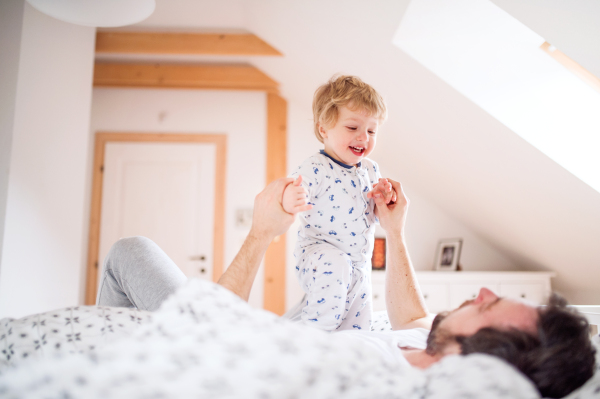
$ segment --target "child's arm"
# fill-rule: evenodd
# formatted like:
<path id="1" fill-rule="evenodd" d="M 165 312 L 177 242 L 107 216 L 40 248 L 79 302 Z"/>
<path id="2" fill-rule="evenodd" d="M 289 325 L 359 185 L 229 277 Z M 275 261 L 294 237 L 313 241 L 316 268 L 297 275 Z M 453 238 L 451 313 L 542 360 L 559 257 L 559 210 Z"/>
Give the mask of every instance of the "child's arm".
<path id="1" fill-rule="evenodd" d="M 290 214 L 294 214 L 308 210 L 312 209 L 312 205 L 308 201 L 308 193 L 305 188 L 301 185 L 302 181 L 302 175 L 299 175 L 297 179 L 293 183 L 288 185 L 283 193 L 282 206 L 285 211 Z"/>

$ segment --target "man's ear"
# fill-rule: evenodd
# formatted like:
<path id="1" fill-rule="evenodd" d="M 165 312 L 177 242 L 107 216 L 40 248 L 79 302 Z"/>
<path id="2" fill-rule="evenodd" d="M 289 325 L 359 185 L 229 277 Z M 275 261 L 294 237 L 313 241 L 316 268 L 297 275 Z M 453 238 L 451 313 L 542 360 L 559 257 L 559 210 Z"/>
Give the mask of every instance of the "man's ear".
<path id="1" fill-rule="evenodd" d="M 318 129 L 319 133 L 323 139 L 327 137 L 327 132 L 324 128 L 320 122 L 318 124 Z"/>

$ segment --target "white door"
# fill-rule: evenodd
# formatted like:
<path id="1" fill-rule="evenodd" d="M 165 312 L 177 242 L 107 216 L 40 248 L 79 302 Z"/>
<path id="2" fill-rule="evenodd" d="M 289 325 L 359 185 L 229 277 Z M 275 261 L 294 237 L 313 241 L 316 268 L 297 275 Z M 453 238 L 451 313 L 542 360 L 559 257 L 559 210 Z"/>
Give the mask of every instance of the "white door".
<path id="1" fill-rule="evenodd" d="M 99 255 L 102 263 L 112 244 L 120 238 L 139 235 L 146 236 L 157 243 L 188 277 L 199 277 L 212 281 L 216 144 L 144 143 L 107 143 L 105 153 Z"/>

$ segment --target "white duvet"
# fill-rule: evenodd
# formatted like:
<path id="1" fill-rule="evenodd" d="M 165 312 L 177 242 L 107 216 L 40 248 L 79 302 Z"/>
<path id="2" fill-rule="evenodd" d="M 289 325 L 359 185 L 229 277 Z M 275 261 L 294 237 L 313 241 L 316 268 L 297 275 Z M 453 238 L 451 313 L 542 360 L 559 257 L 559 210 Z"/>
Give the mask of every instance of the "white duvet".
<path id="1" fill-rule="evenodd" d="M 73 354 L 59 358 L 49 357 L 25 363 L 0 375 L 0 398 L 11 398 L 288 398 L 452 398 L 456 397 L 489 398 L 538 398 L 537 391 L 529 381 L 509 365 L 495 358 L 483 355 L 451 356 L 425 371 L 390 363 L 357 341 L 285 321 L 268 312 L 254 309 L 227 290 L 217 285 L 199 280 L 190 280 L 155 313 L 149 321 L 99 350 L 86 354 Z"/>

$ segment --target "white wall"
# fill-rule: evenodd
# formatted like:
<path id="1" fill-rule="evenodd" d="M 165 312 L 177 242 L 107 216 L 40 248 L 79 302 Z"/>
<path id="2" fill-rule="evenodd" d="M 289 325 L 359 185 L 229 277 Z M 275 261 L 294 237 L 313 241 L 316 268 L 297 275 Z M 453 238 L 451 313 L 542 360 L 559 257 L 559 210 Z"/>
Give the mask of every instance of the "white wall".
<path id="1" fill-rule="evenodd" d="M 249 230 L 235 226 L 234 216 L 237 209 L 252 208 L 255 195 L 261 191 L 265 184 L 266 166 L 266 95 L 261 92 L 238 91 L 187 90 L 120 89 L 96 88 L 93 93 L 90 143 L 95 132 L 191 133 L 206 134 L 222 133 L 227 135 L 227 174 L 225 206 L 226 215 L 225 236 L 225 266 L 230 265 Z M 262 307 L 263 272 L 261 267 L 250 297 L 250 304 L 256 307 Z M 89 154 L 88 178 L 91 182 L 91 169 L 92 149 L 90 145 Z"/>
<path id="2" fill-rule="evenodd" d="M 495 271 L 518 270 L 519 266 L 503 252 L 478 233 L 451 216 L 426 197 L 416 188 L 404 182 L 402 187 L 410 201 L 408 216 L 405 229 L 408 248 L 415 270 L 434 270 L 435 255 L 439 241 L 443 239 L 454 238 L 462 238 L 463 242 L 460 258 L 460 264 L 464 271 Z M 400 176 L 384 164 L 379 165 L 384 176 L 402 181 Z M 383 230 L 379 226 L 375 234 L 382 237 L 386 236 Z"/>
<path id="3" fill-rule="evenodd" d="M 79 303 L 83 260 L 85 256 L 84 243 L 84 201 L 95 30 L 61 22 L 42 14 L 25 3 L 23 19 L 11 151 L 2 257 L 0 267 L 0 317 L 24 315 Z"/>

